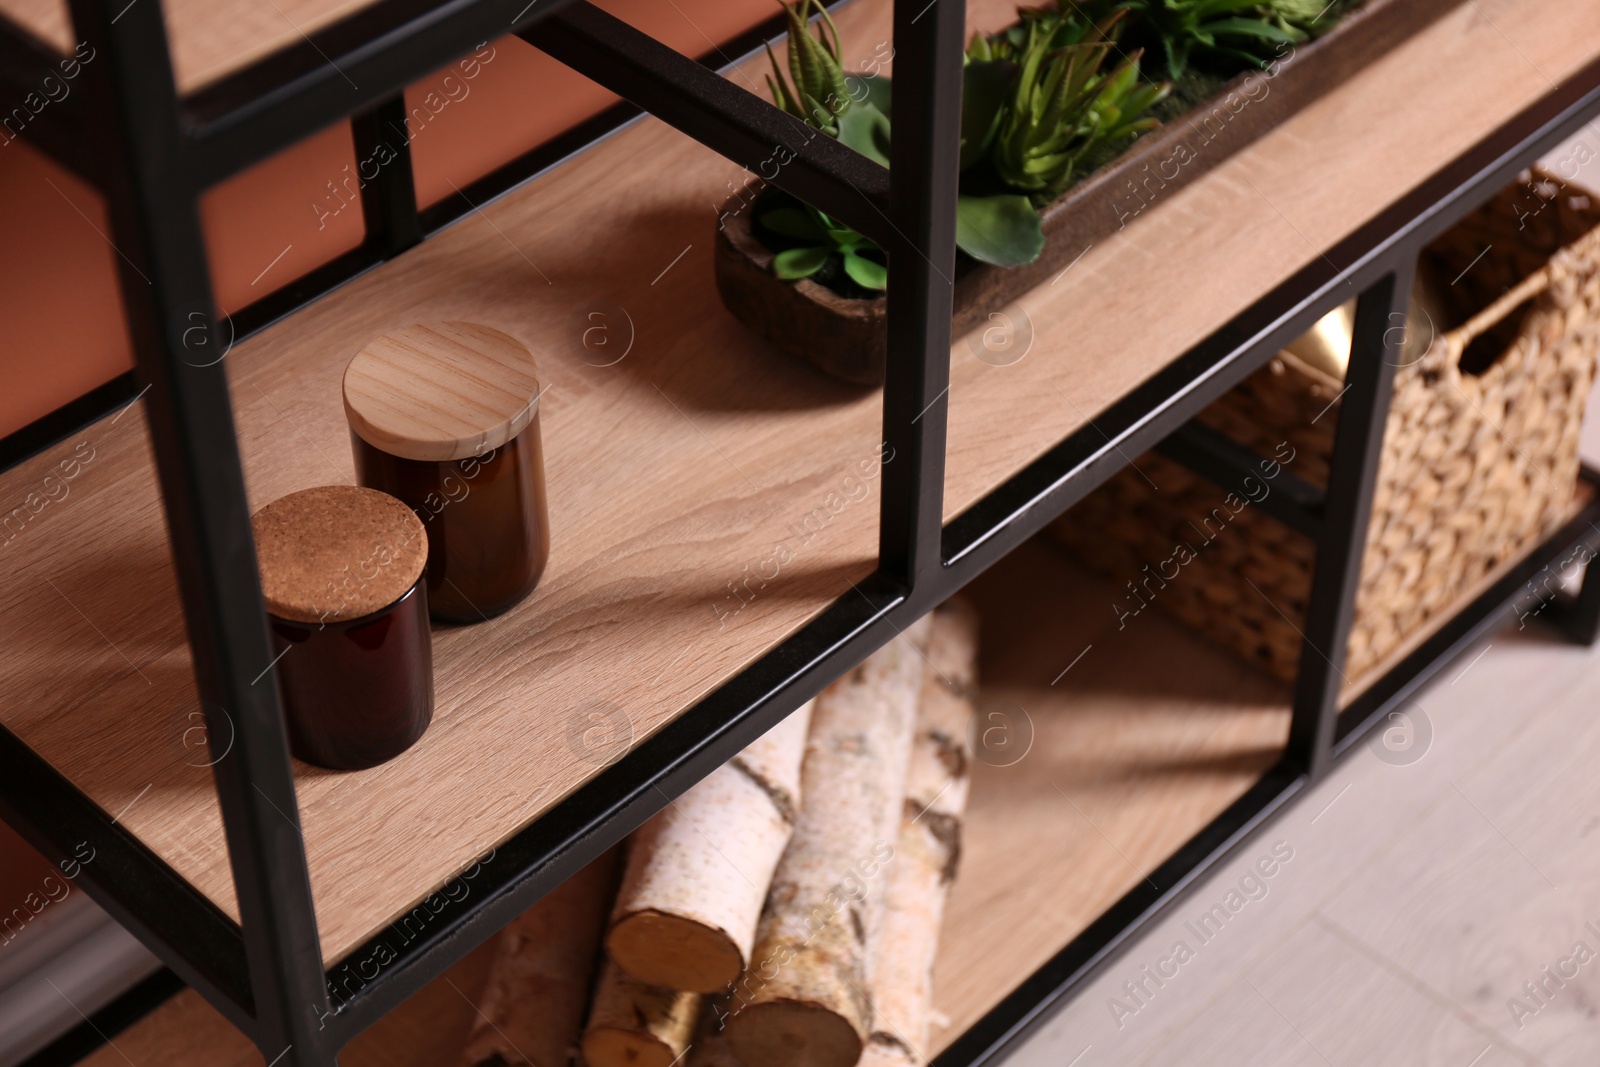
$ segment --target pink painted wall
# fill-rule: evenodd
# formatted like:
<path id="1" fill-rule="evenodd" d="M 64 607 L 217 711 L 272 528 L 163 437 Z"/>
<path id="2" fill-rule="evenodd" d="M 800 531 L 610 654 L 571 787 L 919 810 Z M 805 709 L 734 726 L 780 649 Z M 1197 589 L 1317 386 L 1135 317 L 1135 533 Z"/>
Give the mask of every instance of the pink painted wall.
<path id="1" fill-rule="evenodd" d="M 127 370 L 132 362 L 103 202 L 96 193 L 20 140 L 0 147 L 0 418 L 0 437 L 12 432 Z M 365 233 L 358 203 L 341 208 L 340 185 L 351 197 L 356 160 L 348 125 L 341 123 L 207 192 L 201 207 L 216 296 L 224 312 L 236 310 L 360 244 Z M 426 206 L 616 102 L 605 90 L 513 37 L 487 45 L 474 67 L 451 66 L 407 90 L 408 109 L 416 116 L 411 133 L 419 203 Z M 599 5 L 686 54 L 699 54 L 755 26 L 777 12 L 772 0 L 601 0 Z"/>

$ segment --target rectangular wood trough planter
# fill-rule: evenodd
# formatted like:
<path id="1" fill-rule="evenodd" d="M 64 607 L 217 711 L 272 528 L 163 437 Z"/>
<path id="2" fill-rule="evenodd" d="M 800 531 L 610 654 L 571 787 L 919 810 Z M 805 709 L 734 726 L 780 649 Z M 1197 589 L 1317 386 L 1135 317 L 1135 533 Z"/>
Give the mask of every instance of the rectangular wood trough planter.
<path id="1" fill-rule="evenodd" d="M 1096 243 L 1103 241 L 1333 89 L 1462 2 L 1458 0 L 1369 0 L 1323 36 L 1296 48 L 1266 71 L 1247 72 L 1226 83 L 1212 98 L 1135 141 L 1129 148 L 1041 210 L 1046 246 L 1036 262 L 1017 268 L 997 268 L 958 255 L 953 312 L 954 333 L 959 336 L 1031 289 L 1055 276 Z M 759 191 L 752 200 L 737 195 L 725 204 L 719 218 L 714 259 L 716 282 L 722 301 L 737 320 L 782 351 L 812 363 L 834 377 L 864 385 L 882 385 L 887 348 L 886 299 L 845 297 L 809 278 L 793 282 L 778 279 L 771 270 L 773 254 L 752 231 L 753 217 L 764 209 Z"/>

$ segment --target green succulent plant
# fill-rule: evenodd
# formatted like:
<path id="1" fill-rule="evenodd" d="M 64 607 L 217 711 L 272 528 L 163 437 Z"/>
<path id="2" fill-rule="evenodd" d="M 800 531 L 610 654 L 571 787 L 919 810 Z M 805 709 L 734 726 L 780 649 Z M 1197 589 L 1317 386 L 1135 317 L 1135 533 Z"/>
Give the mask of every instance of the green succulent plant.
<path id="1" fill-rule="evenodd" d="M 772 69 L 766 80 L 775 102 L 786 111 L 831 136 L 839 136 L 838 119 L 852 104 L 842 65 L 840 37 L 836 26 L 820 0 L 799 0 L 792 6 L 779 1 L 788 18 L 788 76 L 784 72 L 770 46 L 766 46 Z M 820 14 L 815 38 L 807 29 L 813 10 Z"/>
<path id="2" fill-rule="evenodd" d="M 776 254 L 773 265 L 774 274 L 781 279 L 792 280 L 812 276 L 824 267 L 832 257 L 838 256 L 848 277 L 858 285 L 870 290 L 883 291 L 887 286 L 887 270 L 881 249 L 858 232 L 837 223 L 821 212 L 811 208 L 783 207 L 760 215 L 760 221 L 769 231 L 802 243 Z"/>
<path id="3" fill-rule="evenodd" d="M 1176 80 L 1186 75 L 1192 57 L 1197 51 L 1217 61 L 1261 68 L 1288 49 L 1307 40 L 1327 5 L 1320 6 L 1311 0 L 1125 0 L 1126 9 L 1137 18 L 1142 36 L 1158 40 L 1165 56 L 1168 77 Z"/>
<path id="4" fill-rule="evenodd" d="M 1337 14 L 1350 5 L 1350 0 L 1335 0 L 1331 3 L 1326 0 L 1264 0 L 1265 16 L 1310 34 L 1329 22 L 1329 16 Z"/>
<path id="5" fill-rule="evenodd" d="M 1107 146 L 1160 125 L 1145 113 L 1170 93 L 1170 85 L 1141 82 L 1139 50 L 1126 55 L 1108 72 L 1103 68 L 1115 49 L 1117 24 L 1123 13 L 1118 11 L 1097 23 L 1051 14 L 1024 17 L 1019 36 L 1008 31 L 997 49 L 993 43 L 971 47 L 968 56 L 988 54 L 999 58 L 980 62 L 1004 62 L 1017 67 L 988 152 L 998 177 L 1011 187 L 1045 200 L 1056 197 L 1080 175 L 1083 166 Z"/>
<path id="6" fill-rule="evenodd" d="M 871 155 L 886 153 L 887 117 L 869 104 L 854 108 L 841 61 L 842 49 L 837 27 L 819 0 L 797 0 L 792 6 L 779 1 L 788 18 L 788 71 L 780 65 L 769 44 L 766 50 L 773 70 L 766 78 L 775 103 L 789 113 L 824 133 Z M 778 278 L 793 280 L 814 275 L 836 256 L 842 260 L 846 274 L 864 288 L 879 290 L 887 288 L 883 251 L 869 239 L 808 205 L 768 211 L 759 220 L 770 232 L 801 243 L 778 253 L 772 266 Z M 820 15 L 815 38 L 807 28 L 814 9 Z M 884 140 L 881 149 L 873 146 L 878 139 Z"/>
<path id="7" fill-rule="evenodd" d="M 1019 64 L 1031 39 L 1040 38 L 1050 47 L 1057 48 L 1080 44 L 1093 37 L 1101 27 L 1111 27 L 1120 17 L 1126 2 L 1107 0 L 1061 0 L 1057 5 L 1019 6 L 1017 23 L 995 34 L 975 35 L 968 47 L 967 56 L 969 61 L 1005 60 Z"/>
<path id="8" fill-rule="evenodd" d="M 1035 260 L 1045 244 L 1038 209 L 1110 156 L 1122 141 L 1160 125 L 1154 110 L 1199 59 L 1203 78 L 1226 76 L 1241 66 L 1263 68 L 1290 48 L 1325 29 L 1358 0 L 1056 0 L 1040 6 L 1018 8 L 1018 23 L 998 33 L 974 35 L 964 60 L 960 158 L 961 190 L 957 206 L 957 246 L 968 256 L 993 265 L 1016 266 Z M 783 110 L 887 167 L 891 136 L 889 79 L 846 77 L 840 33 L 819 0 L 779 0 L 789 19 L 787 71 L 768 48 L 772 68 L 768 83 L 775 101 Z M 760 215 L 761 224 L 782 243 L 773 268 L 783 278 L 810 277 L 835 261 L 855 284 L 874 291 L 887 287 L 886 256 L 874 242 L 807 205 L 796 202 Z M 1146 51 L 1161 56 L 1169 81 L 1155 82 L 1140 71 Z"/>
<path id="9" fill-rule="evenodd" d="M 857 93 L 853 96 L 843 71 L 839 33 L 818 0 L 800 0 L 787 5 L 789 62 L 787 75 L 768 48 L 773 70 L 767 81 L 775 102 L 786 111 L 885 167 L 889 166 L 891 85 L 886 77 L 855 78 Z M 769 211 L 759 219 L 768 230 L 795 244 L 779 252 L 772 267 L 779 278 L 794 279 L 813 276 L 835 258 L 840 261 L 846 276 L 865 289 L 881 291 L 887 287 L 886 257 L 880 245 L 806 204 Z M 1043 229 L 1036 210 L 1024 194 L 958 196 L 956 227 L 957 246 L 973 259 L 1001 266 L 1016 266 L 1036 260 L 1044 245 Z M 814 38 L 807 27 L 812 10 L 822 15 Z M 985 119 L 991 129 L 995 123 L 991 115 Z M 970 108 L 970 86 L 964 121 Z"/>

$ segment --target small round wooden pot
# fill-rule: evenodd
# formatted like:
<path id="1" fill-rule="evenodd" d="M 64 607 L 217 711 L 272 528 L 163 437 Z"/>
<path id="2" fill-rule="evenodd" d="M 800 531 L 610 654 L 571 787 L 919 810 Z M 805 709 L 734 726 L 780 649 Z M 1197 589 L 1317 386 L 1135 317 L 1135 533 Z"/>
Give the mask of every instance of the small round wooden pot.
<path id="1" fill-rule="evenodd" d="M 274 669 L 280 690 L 293 754 L 305 762 L 332 769 L 353 770 L 375 766 L 399 755 L 423 736 L 433 712 L 433 674 L 424 571 L 429 541 L 420 519 L 397 498 L 358 486 L 327 486 L 298 491 L 262 508 L 252 518 L 262 583 L 274 645 Z"/>
<path id="2" fill-rule="evenodd" d="M 548 560 L 549 542 L 545 478 L 538 417 L 539 388 L 532 355 L 523 344 L 499 331 L 471 323 L 449 322 L 409 326 L 382 336 L 360 351 L 345 371 L 343 390 L 359 482 L 404 500 L 427 526 L 429 549 L 427 572 L 428 601 L 434 618 L 448 622 L 476 622 L 509 610 L 534 590 Z"/>

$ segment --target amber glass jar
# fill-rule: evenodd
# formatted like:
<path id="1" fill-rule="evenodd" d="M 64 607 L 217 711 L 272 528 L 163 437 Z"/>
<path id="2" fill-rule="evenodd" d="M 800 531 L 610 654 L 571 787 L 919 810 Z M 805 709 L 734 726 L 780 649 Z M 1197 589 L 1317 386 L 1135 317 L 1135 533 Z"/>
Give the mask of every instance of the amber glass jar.
<path id="1" fill-rule="evenodd" d="M 415 743 L 430 724 L 433 707 L 433 681 L 427 593 L 423 579 L 428 539 L 420 520 L 401 502 L 386 494 L 355 486 L 326 486 L 295 492 L 259 510 L 253 520 L 262 585 L 274 646 L 274 668 L 285 712 L 292 753 L 306 762 L 333 769 L 364 769 L 392 759 Z"/>
<path id="2" fill-rule="evenodd" d="M 429 547 L 427 574 L 428 601 L 434 618 L 449 622 L 476 622 L 507 611 L 534 590 L 548 560 L 549 538 L 543 459 L 538 418 L 538 387 L 533 360 L 526 346 L 503 333 L 477 324 L 453 322 L 410 326 L 378 338 L 355 356 L 344 374 L 344 398 L 359 482 L 404 500 L 426 525 Z"/>

